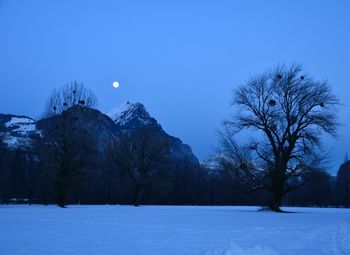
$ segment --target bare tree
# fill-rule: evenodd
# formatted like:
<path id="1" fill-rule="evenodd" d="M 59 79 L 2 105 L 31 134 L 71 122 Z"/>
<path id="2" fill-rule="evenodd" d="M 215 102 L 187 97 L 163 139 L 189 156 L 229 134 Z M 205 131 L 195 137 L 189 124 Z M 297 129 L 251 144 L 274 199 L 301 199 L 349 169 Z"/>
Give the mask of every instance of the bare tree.
<path id="1" fill-rule="evenodd" d="M 42 146 L 45 146 L 45 150 L 41 150 L 44 154 L 40 156 L 42 160 L 46 159 L 50 160 L 49 164 L 44 165 L 51 165 L 51 170 L 55 170 L 54 182 L 57 196 L 57 205 L 61 207 L 65 207 L 69 193 L 71 191 L 82 183 L 84 175 L 83 170 L 90 166 L 91 166 L 91 159 L 96 152 L 96 140 L 87 131 L 84 127 L 84 111 L 87 109 L 79 105 L 64 111 L 59 115 L 55 116 L 49 120 L 48 124 L 43 128 L 44 136 Z"/>
<path id="2" fill-rule="evenodd" d="M 95 108 L 97 105 L 97 99 L 93 92 L 89 89 L 85 87 L 83 83 L 79 83 L 75 81 L 70 83 L 69 83 L 58 89 L 55 89 L 47 100 L 44 112 L 42 117 L 49 117 L 55 115 L 60 114 L 64 111 L 76 105 L 84 106 L 90 108 Z"/>
<path id="3" fill-rule="evenodd" d="M 55 169 L 56 175 L 54 180 L 57 196 L 57 204 L 62 207 L 66 205 L 68 195 L 72 188 L 80 185 L 82 181 L 82 170 L 88 165 L 87 160 L 94 153 L 96 142 L 84 126 L 84 114 L 87 108 L 95 108 L 97 105 L 97 99 L 93 92 L 81 83 L 75 81 L 53 91 L 47 101 L 42 118 L 47 118 L 51 117 L 43 127 L 44 131 L 43 140 L 40 147 L 42 166 L 45 166 L 41 174 L 42 178 L 44 176 L 46 187 L 49 183 L 48 174 L 48 167 Z M 47 202 L 45 197 L 44 201 Z"/>
<path id="4" fill-rule="evenodd" d="M 298 182 L 298 185 L 292 185 L 290 180 L 303 177 L 305 173 L 315 168 L 321 159 L 318 153 L 321 143 L 321 138 L 324 133 L 335 135 L 338 124 L 336 118 L 336 109 L 339 103 L 326 81 L 321 82 L 316 81 L 302 70 L 301 66 L 293 65 L 291 67 L 281 66 L 263 74 L 252 78 L 244 85 L 234 91 L 233 104 L 237 111 L 232 119 L 225 121 L 225 131 L 222 137 L 223 145 L 223 151 L 221 158 L 226 166 L 234 169 L 250 184 L 251 190 L 265 188 L 271 192 L 272 196 L 269 206 L 272 211 L 280 211 L 280 205 L 285 194 L 301 186 L 303 182 Z M 237 133 L 245 129 L 255 131 L 254 136 L 245 146 L 238 146 L 234 143 L 233 139 Z"/>
<path id="5" fill-rule="evenodd" d="M 118 169 L 127 175 L 135 186 L 135 190 L 132 203 L 136 206 L 138 206 L 145 188 L 152 184 L 153 179 L 162 172 L 169 163 L 168 154 L 169 156 L 169 142 L 165 137 L 160 134 L 155 132 L 150 128 L 141 128 L 134 132 L 125 133 L 122 137 L 114 142 L 114 150 L 113 159 Z"/>

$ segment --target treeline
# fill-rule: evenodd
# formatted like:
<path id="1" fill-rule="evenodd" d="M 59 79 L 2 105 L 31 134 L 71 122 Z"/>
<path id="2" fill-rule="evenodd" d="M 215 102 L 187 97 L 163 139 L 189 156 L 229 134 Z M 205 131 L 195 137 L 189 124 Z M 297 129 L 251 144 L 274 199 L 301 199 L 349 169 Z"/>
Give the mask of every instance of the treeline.
<path id="1" fill-rule="evenodd" d="M 99 159 L 81 168 L 79 173 L 74 173 L 66 180 L 58 174 L 58 169 L 47 165 L 54 163 L 43 159 L 38 160 L 38 156 L 25 151 L 18 150 L 2 152 L 0 156 L 1 175 L 0 180 L 1 203 L 56 204 L 63 206 L 67 204 L 123 204 L 198 205 L 266 205 L 270 199 L 270 193 L 263 190 L 247 193 L 239 188 L 242 186 L 239 179 L 223 169 L 213 169 L 203 165 L 195 168 L 190 165 L 185 165 L 181 162 L 163 163 L 167 166 L 154 172 L 144 180 L 136 182 L 134 178 L 126 172 L 118 168 L 113 159 L 109 158 L 108 154 L 102 155 L 94 155 Z M 287 206 L 317 206 L 322 207 L 333 206 L 350 207 L 350 160 L 341 166 L 336 177 L 331 176 L 325 171 L 314 171 L 307 176 L 308 180 L 303 186 L 287 195 L 282 203 Z M 67 188 L 67 193 L 62 205 L 62 188 Z"/>

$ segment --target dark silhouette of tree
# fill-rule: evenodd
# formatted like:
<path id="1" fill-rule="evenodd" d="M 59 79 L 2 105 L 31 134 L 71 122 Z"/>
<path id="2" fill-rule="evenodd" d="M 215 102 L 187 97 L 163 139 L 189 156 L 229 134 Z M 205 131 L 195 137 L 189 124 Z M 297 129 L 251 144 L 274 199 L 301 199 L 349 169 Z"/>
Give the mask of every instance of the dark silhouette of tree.
<path id="1" fill-rule="evenodd" d="M 318 167 L 320 159 L 320 140 L 323 133 L 335 135 L 338 124 L 336 118 L 336 108 L 339 104 L 327 82 L 319 82 L 303 72 L 301 66 L 293 65 L 291 67 L 281 66 L 263 74 L 252 78 L 244 85 L 234 91 L 233 105 L 237 111 L 233 118 L 224 122 L 224 135 L 221 136 L 223 145 L 221 158 L 227 166 L 237 172 L 245 181 L 246 188 L 250 191 L 263 188 L 268 190 L 272 196 L 268 207 L 274 211 L 280 211 L 280 207 L 283 197 L 289 192 L 302 186 L 304 182 L 293 185 L 293 179 L 301 178 L 308 172 Z M 233 138 L 236 134 L 245 129 L 254 131 L 254 137 L 244 146 L 238 146 L 233 142 Z"/>
<path id="2" fill-rule="evenodd" d="M 302 206 L 314 206 L 323 207 L 331 205 L 334 205 L 334 192 L 333 188 L 334 184 L 331 176 L 325 171 L 316 170 L 309 173 L 303 178 L 309 180 L 300 189 L 293 191 L 287 195 L 288 204 Z M 298 181 L 303 181 L 302 179 Z"/>
<path id="3" fill-rule="evenodd" d="M 115 178 L 118 174 L 118 170 L 115 163 L 114 162 L 115 144 L 113 141 L 106 144 L 103 149 L 102 159 L 103 163 L 103 181 L 105 188 L 106 192 L 105 203 L 107 204 L 111 204 L 113 203 L 112 192 L 115 180 Z"/>
<path id="4" fill-rule="evenodd" d="M 24 161 L 25 163 L 24 156 L 24 152 L 18 149 L 14 153 L 14 155 L 11 161 L 11 172 L 12 192 L 13 198 L 16 203 L 19 199 L 23 199 L 25 195 L 23 191 L 24 191 L 23 187 L 25 186 L 25 181 L 24 168 L 25 170 Z"/>
<path id="5" fill-rule="evenodd" d="M 155 177 L 161 175 L 165 168 L 170 163 L 168 158 L 169 152 L 169 141 L 160 134 L 154 131 L 150 128 L 145 127 L 135 130 L 137 131 L 124 133 L 122 137 L 114 142 L 113 147 L 113 160 L 120 171 L 130 178 L 135 188 L 132 204 L 138 206 L 142 197 L 142 195 L 146 188 L 151 186 Z"/>
<path id="6" fill-rule="evenodd" d="M 51 141 L 47 141 L 46 137 L 42 137 L 42 138 L 37 140 L 36 147 L 36 151 L 39 160 L 37 169 L 38 173 L 38 194 L 37 198 L 42 204 L 46 206 L 54 201 L 51 197 L 52 197 L 54 180 L 54 174 L 57 164 L 55 160 L 54 154 L 52 153 L 52 149 L 50 146 Z"/>
<path id="7" fill-rule="evenodd" d="M 37 178 L 37 163 L 38 159 L 33 150 L 30 150 L 25 153 L 24 159 L 25 157 L 26 173 L 27 193 L 28 204 L 31 205 L 33 201 L 34 192 L 34 188 L 36 184 Z"/>
<path id="8" fill-rule="evenodd" d="M 77 105 L 90 108 L 96 108 L 97 104 L 97 99 L 93 92 L 90 89 L 86 88 L 84 84 L 76 81 L 69 83 L 62 87 L 54 90 L 49 98 L 48 97 L 43 115 L 44 118 L 60 114 L 64 111 L 72 107 Z"/>
<path id="9" fill-rule="evenodd" d="M 43 198 L 44 204 L 47 204 L 48 196 L 51 184 L 54 183 L 57 197 L 56 200 L 58 206 L 63 207 L 66 205 L 69 193 L 74 189 L 78 189 L 78 199 L 80 202 L 80 191 L 84 178 L 83 170 L 89 166 L 92 154 L 94 154 L 96 149 L 96 139 L 89 134 L 88 129 L 84 124 L 84 113 L 90 108 L 96 107 L 97 103 L 96 97 L 91 90 L 85 87 L 82 83 L 73 82 L 53 91 L 47 102 L 43 115 L 47 124 L 43 126 L 43 138 L 40 143 L 39 149 L 41 162 L 40 163 L 40 175 L 43 185 L 45 194 Z"/>
<path id="10" fill-rule="evenodd" d="M 10 197 L 10 193 L 12 192 L 9 180 L 10 178 L 10 168 L 9 164 L 10 162 L 9 158 L 10 151 L 6 150 L 5 146 L 2 141 L 2 137 L 0 134 L 0 194 L 1 202 L 3 203 L 7 203 Z"/>
<path id="11" fill-rule="evenodd" d="M 57 205 L 61 207 L 65 207 L 69 193 L 69 192 L 78 187 L 83 182 L 84 176 L 83 170 L 91 165 L 91 156 L 96 152 L 96 141 L 87 131 L 84 127 L 84 121 L 83 116 L 86 109 L 82 106 L 77 105 L 52 118 L 49 126 L 44 131 L 44 146 L 46 146 L 45 154 L 49 154 L 42 157 L 53 161 L 47 163 L 51 165 L 51 166 L 55 173 L 54 181 L 57 197 Z"/>
<path id="12" fill-rule="evenodd" d="M 197 165 L 185 160 L 182 158 L 173 160 L 173 167 L 171 173 L 172 192 L 171 193 L 174 198 L 175 198 L 174 203 L 177 204 L 202 204 L 208 187 L 207 183 L 208 177 L 207 173 L 204 169 Z"/>
<path id="13" fill-rule="evenodd" d="M 341 165 L 337 173 L 336 186 L 336 193 L 337 205 L 346 207 L 350 207 L 350 162 L 349 160 L 347 161 Z"/>

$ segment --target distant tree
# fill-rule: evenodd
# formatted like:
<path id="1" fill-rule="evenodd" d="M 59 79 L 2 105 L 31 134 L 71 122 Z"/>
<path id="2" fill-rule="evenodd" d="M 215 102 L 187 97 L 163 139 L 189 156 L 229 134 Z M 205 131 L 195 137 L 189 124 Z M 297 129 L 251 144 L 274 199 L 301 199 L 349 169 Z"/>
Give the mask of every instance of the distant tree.
<path id="1" fill-rule="evenodd" d="M 70 83 L 69 83 L 62 87 L 54 90 L 48 99 L 46 103 L 45 109 L 43 115 L 44 118 L 59 114 L 68 109 L 72 107 L 77 105 L 90 108 L 95 108 L 97 105 L 97 99 L 93 92 L 90 89 L 86 88 L 84 84 L 75 81 Z"/>
<path id="2" fill-rule="evenodd" d="M 334 184 L 332 178 L 326 171 L 317 170 L 307 173 L 304 178 L 308 180 L 301 188 L 292 192 L 287 195 L 288 204 L 302 206 L 317 206 L 321 207 L 333 205 L 334 203 L 334 189 L 333 191 Z M 297 180 L 301 182 L 304 180 Z"/>
<path id="3" fill-rule="evenodd" d="M 204 200 L 205 193 L 208 187 L 207 182 L 207 172 L 202 168 L 198 165 L 184 159 L 180 158 L 181 159 L 173 159 L 173 167 L 171 172 L 172 194 L 175 199 L 175 204 L 202 204 Z"/>
<path id="4" fill-rule="evenodd" d="M 37 194 L 36 199 L 41 203 L 46 206 L 50 203 L 56 202 L 53 197 L 54 191 L 54 182 L 55 176 L 57 169 L 57 163 L 53 151 L 55 150 L 51 146 L 52 143 L 54 143 L 54 139 L 53 135 L 54 133 L 53 128 L 54 124 L 47 129 L 48 130 L 43 130 L 43 128 L 38 128 L 43 131 L 38 139 L 35 140 L 35 153 L 38 160 L 36 168 L 37 174 L 37 182 L 36 186 L 37 190 Z M 57 120 L 54 121 L 57 122 Z"/>
<path id="5" fill-rule="evenodd" d="M 336 192 L 337 204 L 340 206 L 350 207 L 350 161 L 347 161 L 341 165 L 337 173 L 336 186 Z"/>
<path id="6" fill-rule="evenodd" d="M 309 178 L 310 181 L 306 182 L 309 187 L 311 195 L 308 195 L 312 198 L 310 200 L 311 205 L 314 205 L 322 207 L 323 206 L 328 206 L 334 204 L 334 189 L 333 191 L 334 184 L 330 175 L 330 174 L 325 171 L 321 171 L 320 170 L 316 171 L 313 171 L 310 175 L 312 176 L 308 176 L 305 178 Z"/>
<path id="7" fill-rule="evenodd" d="M 25 171 L 27 187 L 27 194 L 28 204 L 31 205 L 33 201 L 34 186 L 35 186 L 37 178 L 37 166 L 36 168 L 37 160 L 38 160 L 33 150 L 30 150 L 26 152 L 24 156 L 25 164 L 26 171 Z"/>
<path id="8" fill-rule="evenodd" d="M 132 204 L 138 206 L 142 197 L 142 195 L 146 188 L 150 186 L 157 175 L 161 175 L 165 168 L 169 163 L 169 142 L 165 137 L 160 134 L 155 132 L 150 128 L 145 127 L 137 130 L 137 131 L 124 133 L 122 137 L 113 142 L 113 159 L 118 169 L 130 178 L 135 188 Z"/>
<path id="9" fill-rule="evenodd" d="M 14 197 L 16 203 L 18 199 L 23 199 L 24 193 L 25 180 L 24 171 L 25 166 L 24 165 L 25 160 L 24 159 L 24 152 L 18 149 L 14 153 L 13 157 L 11 161 L 11 173 L 12 191 L 13 199 Z"/>
<path id="10" fill-rule="evenodd" d="M 102 154 L 103 162 L 103 171 L 104 169 L 103 176 L 104 184 L 106 191 L 105 203 L 108 204 L 112 204 L 113 199 L 112 196 L 112 192 L 115 180 L 115 178 L 114 178 L 118 171 L 116 170 L 118 170 L 115 163 L 114 162 L 115 155 L 114 154 L 116 149 L 115 148 L 115 143 L 112 141 L 104 145 Z"/>
<path id="11" fill-rule="evenodd" d="M 0 136 L 0 198 L 1 203 L 6 203 L 9 197 L 8 192 L 9 194 L 9 187 L 8 189 L 9 184 L 8 179 L 9 172 L 8 167 L 8 152 L 5 148 L 3 142 L 3 138 L 1 134 Z"/>
<path id="12" fill-rule="evenodd" d="M 222 139 L 222 147 L 221 158 L 227 166 L 236 171 L 246 182 L 247 190 L 253 190 L 263 188 L 268 190 L 272 194 L 269 208 L 274 211 L 281 211 L 280 207 L 283 198 L 287 193 L 300 187 L 304 182 L 293 185 L 295 178 L 301 178 L 308 172 L 318 167 L 319 157 L 320 140 L 323 133 L 334 135 L 337 129 L 336 108 L 339 104 L 337 99 L 326 82 L 316 81 L 304 72 L 300 66 L 294 65 L 290 67 L 281 66 L 263 74 L 252 78 L 244 85 L 234 91 L 233 104 L 237 111 L 233 118 L 225 121 Z M 245 146 L 239 146 L 232 141 L 235 135 L 245 129 L 255 131 L 254 136 Z"/>

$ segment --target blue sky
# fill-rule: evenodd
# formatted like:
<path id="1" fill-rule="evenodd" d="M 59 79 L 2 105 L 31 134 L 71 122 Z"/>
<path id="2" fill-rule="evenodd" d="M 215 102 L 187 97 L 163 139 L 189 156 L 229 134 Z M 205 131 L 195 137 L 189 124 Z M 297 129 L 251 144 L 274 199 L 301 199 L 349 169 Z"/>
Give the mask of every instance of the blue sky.
<path id="1" fill-rule="evenodd" d="M 90 1 L 68 0 L 54 1 L 0 0 L 0 112 L 27 115 L 35 118 L 40 115 L 45 101 L 52 89 L 74 80 L 83 82 L 95 92 L 99 100 L 99 109 L 105 112 L 128 100 L 132 102 L 142 102 L 168 133 L 178 137 L 191 146 L 198 157 L 203 159 L 213 151 L 217 141 L 216 132 L 224 118 L 230 115 L 230 101 L 233 89 L 242 84 L 252 75 L 281 63 L 301 63 L 316 79 L 327 79 L 343 104 L 339 113 L 342 123 L 337 140 L 325 139 L 325 149 L 333 151 L 334 156 L 330 171 L 335 171 L 343 159 L 346 151 L 350 152 L 350 109 L 349 105 L 350 83 L 350 1 L 263 1 L 259 0 L 215 1 Z M 113 89 L 112 84 L 116 79 L 122 86 L 118 89 Z"/>

